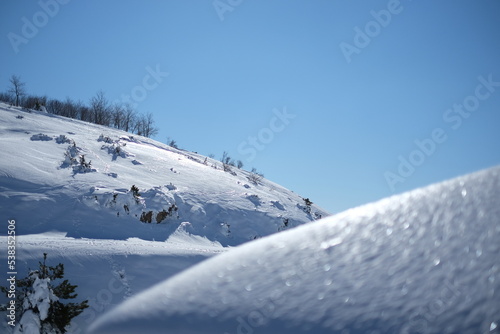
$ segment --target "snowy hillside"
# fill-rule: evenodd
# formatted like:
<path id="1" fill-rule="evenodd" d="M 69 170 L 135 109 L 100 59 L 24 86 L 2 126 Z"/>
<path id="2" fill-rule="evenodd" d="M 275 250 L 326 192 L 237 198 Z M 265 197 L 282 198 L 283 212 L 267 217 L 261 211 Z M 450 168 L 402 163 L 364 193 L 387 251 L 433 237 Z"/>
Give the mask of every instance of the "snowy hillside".
<path id="1" fill-rule="evenodd" d="M 348 333 L 353 334 L 382 333 L 500 333 L 500 166 L 356 208 L 326 219 L 246 244 L 203 262 L 126 301 L 95 323 L 91 333 L 173 333 L 177 334 L 244 333 L 315 333 Z"/>
<path id="2" fill-rule="evenodd" d="M 227 251 L 227 246 L 234 246 L 315 220 L 328 214 L 289 190 L 249 172 L 232 167 L 232 171 L 223 171 L 221 162 L 193 153 L 176 149 L 153 140 L 109 128 L 39 112 L 28 112 L 0 103 L 0 211 L 4 220 L 4 229 L 0 231 L 0 244 L 7 244 L 7 220 L 15 220 L 16 242 L 16 269 L 19 279 L 25 277 L 29 269 L 36 268 L 44 253 L 48 253 L 48 264 L 64 263 L 66 271 L 65 277 L 78 286 L 78 301 L 89 299 L 90 307 L 74 320 L 68 333 L 82 333 L 100 314 L 129 297 L 207 258 Z M 13 330 L 2 321 L 0 332 Z M 7 252 L 1 252 L 0 261 L 6 264 Z M 0 279 L 6 283 L 6 271 L 2 270 Z"/>
<path id="3" fill-rule="evenodd" d="M 163 241 L 184 221 L 189 232 L 226 245 L 235 245 L 312 221 L 327 214 L 314 205 L 307 205 L 303 198 L 268 180 L 253 178 L 255 174 L 232 167 L 232 172 L 223 172 L 221 162 L 193 153 L 176 149 L 147 138 L 131 135 L 125 132 L 48 114 L 28 113 L 0 103 L 0 136 L 2 155 L 0 166 L 0 206 L 3 212 L 19 221 L 17 233 L 22 234 L 54 231 L 67 232 L 70 237 L 125 239 L 129 237 Z M 135 194 L 131 189 L 133 185 L 138 188 Z"/>

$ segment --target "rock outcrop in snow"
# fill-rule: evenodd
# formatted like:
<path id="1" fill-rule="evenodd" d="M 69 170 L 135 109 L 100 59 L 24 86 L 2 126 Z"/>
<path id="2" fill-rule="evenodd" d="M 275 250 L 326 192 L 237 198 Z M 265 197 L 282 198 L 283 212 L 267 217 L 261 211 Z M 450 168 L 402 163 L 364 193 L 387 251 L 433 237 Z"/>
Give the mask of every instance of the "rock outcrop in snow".
<path id="1" fill-rule="evenodd" d="M 332 333 L 499 333 L 500 318 L 500 166 L 356 208 L 326 219 L 234 248 L 228 252 L 205 261 L 126 301 L 97 321 L 91 329 L 91 333 L 165 333 L 186 334 L 257 333 L 261 334 Z"/>

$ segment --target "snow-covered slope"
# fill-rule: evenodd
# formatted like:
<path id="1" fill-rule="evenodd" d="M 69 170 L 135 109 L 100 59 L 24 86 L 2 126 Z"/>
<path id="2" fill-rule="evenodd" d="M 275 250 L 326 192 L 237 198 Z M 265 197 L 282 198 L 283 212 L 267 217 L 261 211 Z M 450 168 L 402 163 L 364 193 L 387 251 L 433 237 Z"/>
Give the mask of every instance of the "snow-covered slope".
<path id="1" fill-rule="evenodd" d="M 44 253 L 48 254 L 48 265 L 63 263 L 65 267 L 65 277 L 77 286 L 78 302 L 88 298 L 90 307 L 74 319 L 68 333 L 81 333 L 101 314 L 122 301 L 203 260 L 226 251 L 226 246 L 236 245 L 312 221 L 328 214 L 314 205 L 309 205 L 298 195 L 266 179 L 252 178 L 253 174 L 233 167 L 232 173 L 223 171 L 220 162 L 197 154 L 176 149 L 150 139 L 96 125 L 38 112 L 28 112 L 0 103 L 0 208 L 4 229 L 0 230 L 0 244 L 7 245 L 7 220 L 15 220 L 16 242 L 16 269 L 18 280 L 27 276 L 28 270 L 36 268 Z M 0 332 L 13 332 L 3 320 L 0 324 Z M 7 252 L 0 252 L 0 262 L 7 263 Z M 6 282 L 7 270 L 0 272 L 0 281 Z M 137 194 L 130 190 L 134 184 L 138 189 Z M 2 293 L 0 304 L 6 301 Z"/>
<path id="2" fill-rule="evenodd" d="M 500 329 L 500 166 L 353 209 L 332 217 L 243 245 L 205 261 L 130 299 L 98 320 L 92 329 L 91 333 L 174 333 L 178 334 L 243 333 L 312 333 L 316 334 L 327 333 L 498 333 Z"/>
<path id="3" fill-rule="evenodd" d="M 0 141 L 2 156 L 0 163 L 0 207 L 3 214 L 18 221 L 17 234 L 31 234 L 55 230 L 66 233 L 71 237 L 122 239 L 133 237 L 163 241 L 184 222 L 189 223 L 188 229 L 192 233 L 226 245 L 235 245 L 312 221 L 328 214 L 314 205 L 306 205 L 305 200 L 296 194 L 263 178 L 260 182 L 251 182 L 252 173 L 232 167 L 232 172 L 224 172 L 220 162 L 194 153 L 178 150 L 153 140 L 109 128 L 43 113 L 27 112 L 0 103 Z M 137 187 L 139 196 L 131 191 L 133 184 Z"/>

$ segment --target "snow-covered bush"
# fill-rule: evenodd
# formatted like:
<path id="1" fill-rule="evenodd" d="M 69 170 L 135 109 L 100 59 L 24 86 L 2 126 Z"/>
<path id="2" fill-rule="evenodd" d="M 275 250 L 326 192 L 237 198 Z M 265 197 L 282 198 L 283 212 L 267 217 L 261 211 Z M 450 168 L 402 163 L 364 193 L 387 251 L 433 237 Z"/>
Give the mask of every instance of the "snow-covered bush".
<path id="1" fill-rule="evenodd" d="M 77 147 L 75 141 L 69 140 L 73 144 L 69 145 L 64 154 L 64 160 L 59 168 L 67 168 L 72 167 L 74 174 L 81 173 L 85 173 L 94 172 L 98 171 L 92 167 L 91 161 L 86 161 L 84 154 L 81 154 L 82 150 L 81 148 Z M 56 140 L 64 140 L 60 135 Z"/>
<path id="2" fill-rule="evenodd" d="M 84 309 L 88 307 L 88 301 L 86 300 L 79 303 L 63 303 L 62 300 L 69 299 L 73 299 L 77 297 L 75 290 L 78 286 L 70 284 L 67 279 L 56 285 L 55 281 L 64 278 L 64 265 L 60 263 L 54 267 L 50 267 L 46 265 L 46 259 L 47 255 L 45 252 L 43 263 L 39 261 L 39 269 L 29 273 L 27 277 L 16 281 L 16 319 L 19 319 L 14 329 L 14 334 L 27 333 L 56 334 L 65 333 L 72 319 L 82 313 Z M 9 292 L 7 288 L 1 287 L 2 291 L 7 294 Z M 2 306 L 0 310 L 6 310 L 6 306 Z"/>
<path id="3" fill-rule="evenodd" d="M 78 164 L 78 162 L 77 158 L 79 155 L 80 149 L 73 143 L 74 144 L 69 146 L 64 154 L 64 160 L 60 167 L 63 168 L 70 167 L 70 166 Z"/>
<path id="4" fill-rule="evenodd" d="M 106 136 L 105 136 L 102 134 L 101 134 L 98 139 L 98 142 L 103 141 L 106 143 L 113 143 L 113 141 L 110 137 Z"/>
<path id="5" fill-rule="evenodd" d="M 75 174 L 78 173 L 85 173 L 94 172 L 97 170 L 93 168 L 92 169 L 91 161 L 86 161 L 85 159 L 85 155 L 80 155 L 79 157 L 78 164 L 73 166 L 73 171 Z"/>
<path id="6" fill-rule="evenodd" d="M 53 138 L 45 134 L 40 133 L 31 136 L 30 140 L 35 141 L 51 141 Z"/>
<path id="7" fill-rule="evenodd" d="M 56 137 L 56 143 L 59 144 L 70 143 L 73 141 L 64 135 L 58 135 L 60 136 Z"/>
<path id="8" fill-rule="evenodd" d="M 172 191 L 177 189 L 177 187 L 171 183 L 165 186 L 168 190 Z"/>
<path id="9" fill-rule="evenodd" d="M 112 155 L 113 156 L 113 160 L 116 160 L 117 157 L 125 158 L 129 157 L 134 156 L 134 155 L 124 150 L 125 145 L 126 147 L 126 143 L 121 143 L 117 141 L 110 144 L 106 144 L 102 145 L 101 149 L 103 150 L 107 150 L 108 154 Z"/>

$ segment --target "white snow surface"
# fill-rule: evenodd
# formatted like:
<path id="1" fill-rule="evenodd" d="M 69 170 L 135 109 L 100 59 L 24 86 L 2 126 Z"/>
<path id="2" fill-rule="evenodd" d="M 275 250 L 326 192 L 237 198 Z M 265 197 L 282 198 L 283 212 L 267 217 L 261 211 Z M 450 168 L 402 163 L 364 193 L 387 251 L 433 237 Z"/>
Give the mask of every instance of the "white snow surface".
<path id="1" fill-rule="evenodd" d="M 184 222 L 189 222 L 189 233 L 219 242 L 224 246 L 232 246 L 309 222 L 329 214 L 314 205 L 308 208 L 300 196 L 266 179 L 255 185 L 248 179 L 250 172 L 232 167 L 234 175 L 223 171 L 221 162 L 190 152 L 176 149 L 153 140 L 114 129 L 40 112 L 28 112 L 0 103 L 0 141 L 2 156 L 0 163 L 0 210 L 8 216 L 18 221 L 17 234 L 31 234 L 52 231 L 66 232 L 68 236 L 101 239 L 126 239 L 131 237 L 164 241 Z M 135 198 L 130 190 L 133 184 L 138 187 L 140 196 Z M 141 216 L 149 214 L 151 223 L 140 223 Z M 81 155 L 86 163 L 91 162 L 90 167 L 81 163 Z"/>
<path id="2" fill-rule="evenodd" d="M 191 152 L 176 149 L 153 140 L 110 128 L 40 112 L 23 110 L 0 103 L 0 211 L 4 220 L 4 229 L 0 230 L 0 244 L 7 245 L 7 220 L 15 220 L 16 244 L 16 269 L 18 279 L 26 277 L 30 269 L 36 269 L 46 251 L 48 265 L 65 264 L 65 279 L 78 286 L 76 303 L 88 298 L 90 307 L 72 321 L 67 333 L 82 333 L 99 315 L 134 295 L 195 264 L 245 242 L 316 220 L 327 213 L 313 204 L 309 209 L 300 196 L 266 179 L 257 185 L 248 180 L 249 172 L 233 168 L 235 175 L 223 171 L 220 162 Z M 30 321 L 29 314 L 21 320 L 28 327 L 38 328 L 36 321 Z M 0 332 L 12 333 L 12 329 L 3 320 L 0 325 Z M 140 217 L 150 212 L 151 223 L 141 223 Z M 140 196 L 134 196 L 130 190 L 133 184 L 138 187 Z M 0 262 L 7 263 L 7 252 L 0 252 Z M 0 279 L 6 283 L 7 271 L 3 269 Z M 86 164 L 91 161 L 90 165 L 81 165 L 82 154 Z M 6 302 L 2 293 L 0 303 Z"/>
<path id="3" fill-rule="evenodd" d="M 131 333 L 222 334 L 245 333 L 268 334 L 323 333 L 472 333 L 498 333 L 500 319 L 500 167 L 495 167 L 362 206 L 322 220 L 236 247 L 225 253 L 202 262 L 126 301 L 94 323 L 90 333 Z"/>
<path id="4" fill-rule="evenodd" d="M 32 305 L 32 308 L 37 308 L 39 312 L 40 320 L 44 320 L 47 318 L 51 302 L 57 301 L 58 299 L 50 290 L 48 285 L 51 279 L 46 278 L 42 279 L 37 276 L 33 284 L 33 293 L 29 295 L 25 302 L 25 309 L 29 309 L 28 305 Z"/>
<path id="5" fill-rule="evenodd" d="M 36 314 L 31 310 L 27 310 L 23 315 L 20 321 L 18 326 L 15 328 L 14 334 L 40 334 L 40 330 L 41 324 L 39 316 Z"/>

